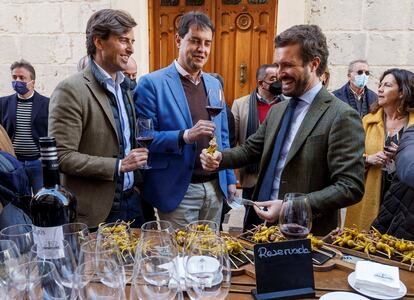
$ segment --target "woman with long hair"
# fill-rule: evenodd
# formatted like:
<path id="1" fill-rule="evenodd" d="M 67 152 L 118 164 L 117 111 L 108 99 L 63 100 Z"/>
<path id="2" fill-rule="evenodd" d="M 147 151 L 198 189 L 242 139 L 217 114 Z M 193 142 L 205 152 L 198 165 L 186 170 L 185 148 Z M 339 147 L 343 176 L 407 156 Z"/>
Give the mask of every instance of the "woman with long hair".
<path id="1" fill-rule="evenodd" d="M 363 118 L 363 124 L 366 135 L 365 140 L 365 155 L 364 153 L 366 167 L 365 178 L 365 192 L 362 200 L 358 203 L 348 208 L 346 215 L 345 226 L 350 227 L 355 226 L 359 229 L 368 230 L 371 224 L 376 217 L 385 192 L 388 190 L 395 172 L 395 166 L 394 159 L 400 137 L 406 128 L 414 123 L 414 74 L 408 70 L 392 68 L 386 71 L 381 76 L 378 91 L 378 100 L 372 104 L 370 113 Z"/>

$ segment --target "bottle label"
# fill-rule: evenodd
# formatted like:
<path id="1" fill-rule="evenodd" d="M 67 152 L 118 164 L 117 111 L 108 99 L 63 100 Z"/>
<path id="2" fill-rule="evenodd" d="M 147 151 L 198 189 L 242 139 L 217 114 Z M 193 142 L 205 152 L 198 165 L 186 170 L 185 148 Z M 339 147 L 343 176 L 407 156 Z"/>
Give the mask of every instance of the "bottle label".
<path id="1" fill-rule="evenodd" d="M 64 257 L 64 245 L 63 241 L 64 239 L 63 230 L 62 226 L 48 227 L 43 227 L 33 226 L 33 232 L 34 242 L 37 248 L 37 257 L 41 259 L 58 259 Z"/>

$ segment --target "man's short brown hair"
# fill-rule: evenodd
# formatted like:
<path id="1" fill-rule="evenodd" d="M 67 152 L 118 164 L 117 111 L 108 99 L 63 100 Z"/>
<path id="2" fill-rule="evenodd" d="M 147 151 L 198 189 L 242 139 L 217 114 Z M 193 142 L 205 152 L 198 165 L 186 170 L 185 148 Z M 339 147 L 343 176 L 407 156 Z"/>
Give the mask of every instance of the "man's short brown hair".
<path id="1" fill-rule="evenodd" d="M 17 68 L 23 68 L 27 70 L 30 74 L 31 79 L 34 80 L 36 79 L 36 75 L 34 67 L 27 61 L 23 59 L 19 60 L 21 61 L 15 61 L 10 67 L 10 71 L 12 71 Z"/>
<path id="2" fill-rule="evenodd" d="M 275 37 L 275 48 L 283 47 L 296 44 L 300 45 L 301 49 L 301 57 L 304 64 L 306 64 L 313 60 L 317 56 L 320 60 L 320 64 L 316 72 L 318 76 L 322 75 L 326 67 L 329 53 L 325 36 L 317 25 L 295 25 L 284 31 Z"/>
<path id="3" fill-rule="evenodd" d="M 121 10 L 107 9 L 103 9 L 94 13 L 89 19 L 87 23 L 86 32 L 86 39 L 87 55 L 94 55 L 96 52 L 96 48 L 93 39 L 96 36 L 98 36 L 104 40 L 107 40 L 111 34 L 118 36 L 124 34 L 137 25 L 137 24 L 130 14 L 126 12 Z"/>

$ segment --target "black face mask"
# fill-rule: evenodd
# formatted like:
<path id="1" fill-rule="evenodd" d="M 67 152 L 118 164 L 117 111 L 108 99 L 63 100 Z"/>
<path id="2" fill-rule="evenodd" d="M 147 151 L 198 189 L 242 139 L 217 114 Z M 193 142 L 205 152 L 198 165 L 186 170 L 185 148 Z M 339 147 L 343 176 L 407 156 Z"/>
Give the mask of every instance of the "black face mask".
<path id="1" fill-rule="evenodd" d="M 282 85 L 280 81 L 275 81 L 270 84 L 268 82 L 264 81 L 265 82 L 269 85 L 269 87 L 268 91 L 274 96 L 278 96 L 282 94 Z"/>

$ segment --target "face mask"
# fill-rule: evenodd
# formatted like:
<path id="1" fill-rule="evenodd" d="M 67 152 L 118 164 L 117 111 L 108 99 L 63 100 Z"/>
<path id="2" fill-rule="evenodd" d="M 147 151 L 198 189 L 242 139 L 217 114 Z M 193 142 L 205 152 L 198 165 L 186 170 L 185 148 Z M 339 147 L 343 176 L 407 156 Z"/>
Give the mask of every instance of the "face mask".
<path id="1" fill-rule="evenodd" d="M 355 78 L 354 83 L 358 88 L 362 88 L 366 86 L 368 82 L 368 78 L 369 78 L 367 75 L 363 74 L 359 75 L 356 75 Z"/>
<path id="2" fill-rule="evenodd" d="M 135 89 L 137 85 L 137 84 L 136 80 L 131 80 L 130 85 L 130 89 L 131 91 L 135 90 Z"/>
<path id="3" fill-rule="evenodd" d="M 268 89 L 270 93 L 274 96 L 280 96 L 278 95 L 282 94 L 282 86 L 281 82 L 277 81 L 273 81 L 269 86 L 269 89 Z"/>
<path id="4" fill-rule="evenodd" d="M 22 81 L 12 81 L 12 86 L 15 91 L 19 94 L 22 95 L 24 95 L 29 92 L 29 89 L 27 87 L 27 83 Z"/>

